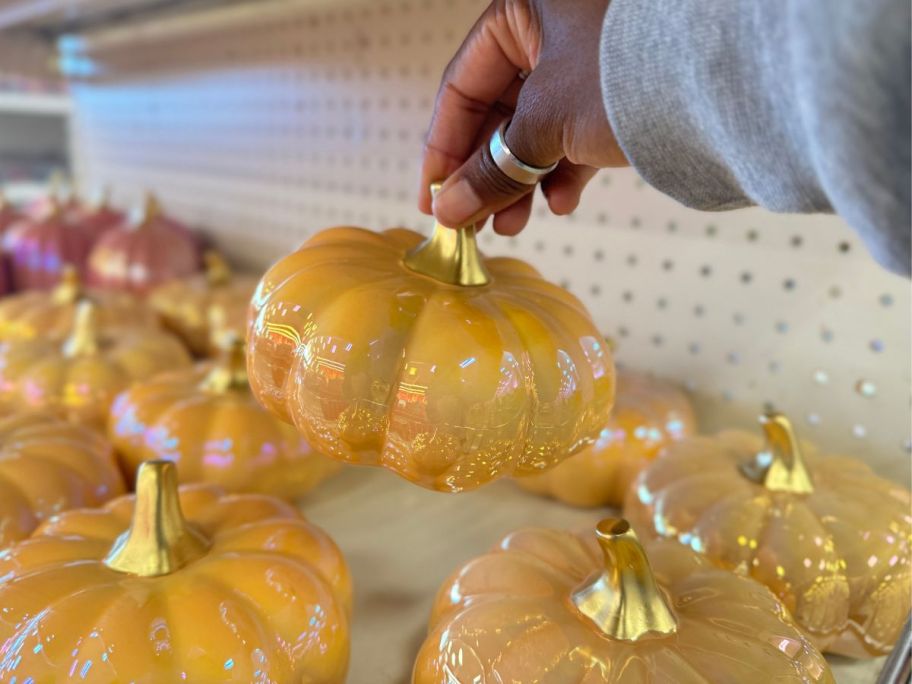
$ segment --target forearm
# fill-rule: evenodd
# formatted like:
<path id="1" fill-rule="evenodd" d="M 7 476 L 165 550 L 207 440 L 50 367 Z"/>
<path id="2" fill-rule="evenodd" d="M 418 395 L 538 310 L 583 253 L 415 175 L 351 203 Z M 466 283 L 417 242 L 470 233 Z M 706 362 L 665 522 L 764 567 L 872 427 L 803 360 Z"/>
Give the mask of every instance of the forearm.
<path id="1" fill-rule="evenodd" d="M 602 93 L 611 125 L 626 156 L 649 183 L 690 207 L 718 211 L 756 203 L 774 211 L 839 213 L 857 230 L 880 262 L 897 271 L 909 272 L 910 138 L 909 125 L 909 6 L 905 0 L 871 0 L 865 4 L 834 0 L 613 0 L 605 18 L 601 48 Z"/>

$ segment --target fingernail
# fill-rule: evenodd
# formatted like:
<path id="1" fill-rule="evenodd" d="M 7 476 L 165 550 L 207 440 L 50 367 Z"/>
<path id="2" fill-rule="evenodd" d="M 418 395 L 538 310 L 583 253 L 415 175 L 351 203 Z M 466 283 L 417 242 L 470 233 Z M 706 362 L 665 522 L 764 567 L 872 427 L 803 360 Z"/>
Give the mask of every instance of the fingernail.
<path id="1" fill-rule="evenodd" d="M 482 210 L 483 203 L 467 179 L 461 179 L 451 186 L 445 186 L 436 196 L 433 201 L 432 208 L 434 214 L 442 224 L 452 226 L 457 226 L 465 223 Z"/>

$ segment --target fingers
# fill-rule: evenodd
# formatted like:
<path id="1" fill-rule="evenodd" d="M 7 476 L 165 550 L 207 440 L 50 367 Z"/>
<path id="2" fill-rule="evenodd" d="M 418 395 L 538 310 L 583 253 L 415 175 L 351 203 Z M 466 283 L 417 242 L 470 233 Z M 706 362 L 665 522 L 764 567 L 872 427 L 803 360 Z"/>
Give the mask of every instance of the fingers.
<path id="1" fill-rule="evenodd" d="M 554 214 L 561 215 L 570 214 L 578 207 L 582 193 L 588 183 L 596 174 L 598 170 L 593 167 L 574 164 L 564 158 L 559 164 L 556 170 L 547 176 L 542 183 L 542 190 L 548 202 L 549 207 Z"/>
<path id="2" fill-rule="evenodd" d="M 501 211 L 532 191 L 534 186 L 519 182 L 506 175 L 496 164 L 485 141 L 469 159 L 449 177 L 433 201 L 433 212 L 443 225 L 457 226 L 475 222 Z M 554 81 L 538 70 L 529 76 L 520 92 L 515 113 L 505 135 L 506 144 L 518 159 L 533 166 L 544 167 L 562 158 L 562 120 L 558 95 L 552 92 Z M 506 225 L 513 225 L 515 218 L 507 221 Z"/>
<path id="3" fill-rule="evenodd" d="M 493 222 L 493 228 L 499 235 L 510 236 L 518 234 L 527 224 L 530 217 L 532 208 L 534 193 L 529 192 L 514 203 L 496 215 Z"/>
<path id="4" fill-rule="evenodd" d="M 419 208 L 429 214 L 431 206 L 429 190 L 430 183 L 447 177 L 470 155 L 480 128 L 488 117 L 491 108 L 511 86 L 518 90 L 516 83 L 519 72 L 530 69 L 526 49 L 518 44 L 511 26 L 494 2 L 481 16 L 446 69 L 440 86 L 428 135 L 421 177 Z"/>

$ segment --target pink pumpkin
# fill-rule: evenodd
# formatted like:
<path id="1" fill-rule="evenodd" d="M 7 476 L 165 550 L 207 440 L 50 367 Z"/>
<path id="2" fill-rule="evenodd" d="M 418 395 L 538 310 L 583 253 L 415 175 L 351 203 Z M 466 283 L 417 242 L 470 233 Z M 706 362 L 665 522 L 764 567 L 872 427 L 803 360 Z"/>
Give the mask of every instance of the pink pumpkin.
<path id="1" fill-rule="evenodd" d="M 201 269 L 201 245 L 187 227 L 163 214 L 155 198 L 150 195 L 140 216 L 107 232 L 98 240 L 89 257 L 87 278 L 90 285 L 98 287 L 126 290 L 139 294 L 144 294 L 161 283 L 194 274 Z"/>
<path id="2" fill-rule="evenodd" d="M 68 220 L 64 206 L 52 200 L 48 212 L 41 218 L 27 219 L 16 224 L 3 236 L 3 249 L 7 258 L 13 286 L 18 290 L 31 289 L 51 289 L 59 283 L 64 268 L 69 265 L 75 267 L 80 274 L 84 271 L 86 260 L 92 245 L 92 239 L 90 235 Z"/>
<path id="3" fill-rule="evenodd" d="M 13 204 L 6 199 L 4 195 L 0 191 L 0 235 L 4 234 L 8 228 L 21 221 L 24 217 Z"/>
<path id="4" fill-rule="evenodd" d="M 82 204 L 67 213 L 68 219 L 77 225 L 92 238 L 93 244 L 104 234 L 108 231 L 123 224 L 126 218 L 124 213 L 110 206 L 108 193 L 106 189 L 93 204 Z"/>

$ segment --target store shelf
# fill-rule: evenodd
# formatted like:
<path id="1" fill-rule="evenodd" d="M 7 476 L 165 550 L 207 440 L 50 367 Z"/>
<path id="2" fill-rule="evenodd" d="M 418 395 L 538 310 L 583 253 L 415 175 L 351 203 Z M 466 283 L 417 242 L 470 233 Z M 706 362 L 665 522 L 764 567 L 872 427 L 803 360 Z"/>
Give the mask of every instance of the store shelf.
<path id="1" fill-rule="evenodd" d="M 0 92 L 0 114 L 21 114 L 39 116 L 68 116 L 71 110 L 71 102 L 69 96 L 50 94 L 36 94 L 6 93 Z"/>
<path id="2" fill-rule="evenodd" d="M 451 495 L 424 490 L 380 469 L 349 467 L 302 502 L 302 509 L 307 517 L 330 533 L 345 554 L 353 573 L 355 592 L 351 666 L 347 680 L 353 684 L 372 682 L 387 684 L 409 682 L 413 662 L 427 631 L 427 622 L 436 592 L 445 579 L 462 563 L 488 550 L 510 531 L 525 527 L 539 526 L 583 530 L 599 519 L 613 513 L 608 509 L 594 510 L 575 509 L 525 493 L 508 481 L 496 482 L 473 492 Z M 886 658 L 863 661 L 834 657 L 829 659 L 838 684 L 873 684 Z"/>

